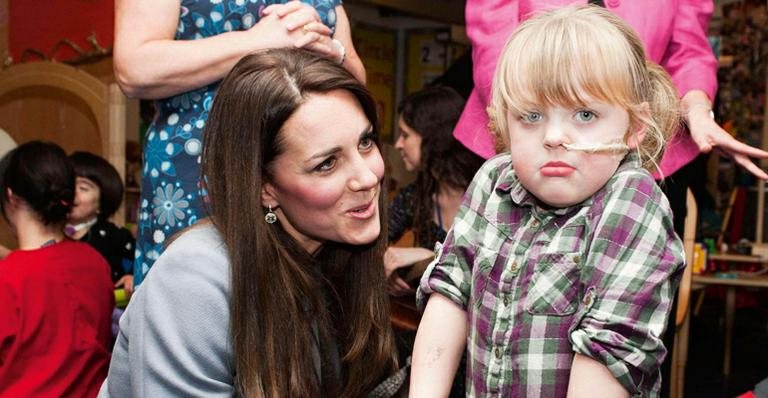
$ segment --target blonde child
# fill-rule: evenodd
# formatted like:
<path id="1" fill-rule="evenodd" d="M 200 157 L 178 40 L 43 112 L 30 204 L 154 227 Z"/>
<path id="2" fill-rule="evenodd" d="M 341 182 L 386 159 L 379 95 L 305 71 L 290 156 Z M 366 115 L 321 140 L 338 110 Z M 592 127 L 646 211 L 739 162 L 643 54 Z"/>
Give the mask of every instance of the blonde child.
<path id="1" fill-rule="evenodd" d="M 661 339 L 684 260 L 682 246 L 673 229 L 669 204 L 647 169 L 654 169 L 667 137 L 678 122 L 677 95 L 666 73 L 659 67 L 647 62 L 641 41 L 627 24 L 598 6 L 578 6 L 549 11 L 522 23 L 506 44 L 494 77 L 489 115 L 495 132 L 510 152 L 493 157 L 480 170 L 471 185 L 438 257 L 426 270 L 418 291 L 419 304 L 425 309 L 414 347 L 411 393 L 414 397 L 445 396 L 465 345 L 467 352 L 467 396 L 590 397 L 657 396 L 660 388 L 659 366 L 666 353 Z"/>

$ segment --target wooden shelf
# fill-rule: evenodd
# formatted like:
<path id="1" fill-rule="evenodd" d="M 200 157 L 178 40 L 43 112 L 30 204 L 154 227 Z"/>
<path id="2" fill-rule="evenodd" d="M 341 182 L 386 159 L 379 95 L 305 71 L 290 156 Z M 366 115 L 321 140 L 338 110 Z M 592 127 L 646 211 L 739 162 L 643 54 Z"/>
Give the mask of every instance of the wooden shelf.
<path id="1" fill-rule="evenodd" d="M 768 275 L 761 275 L 751 276 L 740 274 L 738 276 L 729 278 L 710 275 L 693 275 L 692 278 L 693 283 L 696 283 L 708 285 L 725 285 L 730 286 L 755 287 L 768 288 Z"/>
<path id="2" fill-rule="evenodd" d="M 707 257 L 711 260 L 736 262 L 751 263 L 768 263 L 768 258 L 757 256 L 750 255 L 728 254 L 711 254 Z"/>

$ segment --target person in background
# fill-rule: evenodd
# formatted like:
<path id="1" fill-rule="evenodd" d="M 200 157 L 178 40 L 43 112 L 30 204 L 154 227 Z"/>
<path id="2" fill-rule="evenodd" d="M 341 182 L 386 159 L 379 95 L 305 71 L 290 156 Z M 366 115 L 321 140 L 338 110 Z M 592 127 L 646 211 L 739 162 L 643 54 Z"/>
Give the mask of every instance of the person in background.
<path id="1" fill-rule="evenodd" d="M 539 14 L 521 24 L 504 47 L 494 79 L 489 114 L 493 129 L 510 150 L 487 161 L 474 179 L 437 259 L 426 269 L 417 293 L 420 307 L 427 305 L 416 336 L 411 377 L 411 395 L 421 397 L 444 396 L 465 346 L 468 355 L 466 396 L 599 397 L 658 396 L 661 386 L 659 366 L 667 353 L 661 339 L 684 266 L 683 244 L 675 233 L 668 201 L 648 170 L 655 169 L 667 138 L 679 124 L 677 95 L 668 75 L 659 66 L 647 60 L 640 39 L 629 26 L 613 14 L 597 6 L 570 6 Z"/>
<path id="2" fill-rule="evenodd" d="M 415 182 L 403 188 L 395 198 L 389 209 L 389 244 L 398 241 L 409 228 L 413 230 L 415 239 L 413 248 L 390 247 L 385 254 L 385 269 L 390 293 L 397 295 L 413 294 L 415 290 L 395 270 L 412 265 L 417 262 L 433 258 L 435 243 L 443 241 L 461 203 L 461 199 L 473 176 L 485 160 L 470 151 L 452 137 L 452 132 L 464 106 L 464 99 L 451 88 L 440 86 L 426 87 L 406 97 L 398 106 L 398 136 L 395 147 L 402 155 L 406 170 L 417 172 Z"/>
<path id="3" fill-rule="evenodd" d="M 382 260 L 386 244 L 381 207 L 384 164 L 379 148 L 375 101 L 361 82 L 336 63 L 301 49 L 268 49 L 242 58 L 223 81 L 206 124 L 202 164 L 210 222 L 199 223 L 177 237 L 163 254 L 141 288 L 137 289 L 122 319 L 108 377 L 101 396 L 144 396 L 391 397 L 404 385 L 405 369 L 399 371 L 390 319 Z"/>
<path id="4" fill-rule="evenodd" d="M 63 396 L 94 397 L 106 376 L 109 361 L 110 321 L 114 301 L 113 288 L 109 273 L 109 266 L 96 251 L 86 244 L 65 239 L 63 228 L 74 199 L 75 175 L 64 151 L 55 144 L 33 141 L 21 145 L 7 154 L 0 162 L 0 208 L 18 240 L 18 248 L 0 262 L 0 397 L 58 397 Z"/>
<path id="5" fill-rule="evenodd" d="M 431 86 L 411 94 L 401 101 L 398 107 L 398 125 L 399 135 L 394 147 L 402 154 L 406 170 L 417 172 L 415 182 L 402 188 L 389 207 L 389 241 L 391 245 L 399 240 L 408 228 L 414 231 L 414 247 L 388 247 L 384 257 L 385 274 L 389 293 L 395 296 L 411 296 L 409 302 L 413 303 L 415 290 L 410 285 L 419 278 L 429 260 L 433 259 L 435 244 L 445 239 L 446 231 L 451 227 L 465 190 L 484 160 L 467 149 L 452 137 L 452 132 L 464 106 L 465 101 L 455 90 L 444 86 Z M 413 346 L 414 333 L 403 331 L 396 336 L 401 351 L 411 353 Z M 464 397 L 464 369 L 459 369 L 451 390 L 450 397 Z M 394 272 L 410 267 L 407 273 Z"/>
<path id="6" fill-rule="evenodd" d="M 70 238 L 89 244 L 105 258 L 110 266 L 112 279 L 116 288 L 124 288 L 128 296 L 133 292 L 133 270 L 134 238 L 128 230 L 112 223 L 108 220 L 118 209 L 123 199 L 123 185 L 117 170 L 104 158 L 88 152 L 78 151 L 68 156 L 76 174 L 74 206 L 68 216 L 68 222 L 65 227 L 65 232 Z"/>
<path id="7" fill-rule="evenodd" d="M 141 190 L 134 272 L 134 284 L 138 286 L 166 245 L 171 236 L 205 216 L 199 176 L 200 155 L 204 144 L 203 132 L 219 82 L 239 59 L 245 55 L 261 49 L 283 47 L 298 47 L 305 48 L 342 65 L 361 81 L 365 80 L 364 68 L 352 45 L 349 22 L 340 0 L 270 1 L 175 0 L 171 1 L 141 0 L 117 0 L 115 4 L 114 72 L 119 85 L 128 96 L 155 100 L 156 115 L 146 134 L 143 158 Z"/>

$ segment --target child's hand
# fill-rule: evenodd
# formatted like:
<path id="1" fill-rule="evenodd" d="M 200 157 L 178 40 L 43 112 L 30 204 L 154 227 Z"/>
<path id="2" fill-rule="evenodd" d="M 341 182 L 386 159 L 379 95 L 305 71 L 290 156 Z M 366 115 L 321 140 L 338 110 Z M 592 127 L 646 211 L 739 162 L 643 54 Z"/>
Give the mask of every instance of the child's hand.
<path id="1" fill-rule="evenodd" d="M 133 275 L 127 274 L 122 277 L 114 284 L 115 288 L 120 288 L 120 287 L 124 288 L 127 297 L 131 296 L 133 292 Z"/>

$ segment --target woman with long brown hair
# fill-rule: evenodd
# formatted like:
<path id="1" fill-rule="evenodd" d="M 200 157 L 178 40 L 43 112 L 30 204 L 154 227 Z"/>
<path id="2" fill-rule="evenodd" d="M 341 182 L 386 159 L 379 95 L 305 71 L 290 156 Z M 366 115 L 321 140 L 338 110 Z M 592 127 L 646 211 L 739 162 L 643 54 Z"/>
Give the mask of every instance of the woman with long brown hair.
<path id="1" fill-rule="evenodd" d="M 366 88 L 342 67 L 301 50 L 267 50 L 243 58 L 221 84 L 206 127 L 202 164 L 210 222 L 190 229 L 175 240 L 160 257 L 123 317 L 108 380 L 101 392 L 116 395 L 247 396 L 251 397 L 392 396 L 400 374 L 390 324 L 382 261 L 386 240 L 382 210 L 383 160 L 378 147 L 375 105 Z"/>
<path id="2" fill-rule="evenodd" d="M 387 276 L 389 293 L 400 296 L 416 293 L 412 287 L 394 271 L 434 257 L 434 244 L 444 240 L 461 203 L 461 198 L 484 159 L 469 150 L 453 137 L 452 133 L 465 105 L 464 99 L 453 89 L 445 86 L 430 86 L 409 95 L 398 106 L 398 126 L 399 134 L 394 146 L 402 156 L 406 170 L 416 172 L 416 180 L 400 191 L 389 208 L 388 236 L 390 244 L 398 241 L 409 228 L 414 232 L 414 247 L 390 247 L 385 254 L 385 272 Z M 419 276 L 418 272 L 408 272 Z"/>

